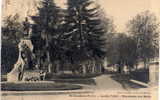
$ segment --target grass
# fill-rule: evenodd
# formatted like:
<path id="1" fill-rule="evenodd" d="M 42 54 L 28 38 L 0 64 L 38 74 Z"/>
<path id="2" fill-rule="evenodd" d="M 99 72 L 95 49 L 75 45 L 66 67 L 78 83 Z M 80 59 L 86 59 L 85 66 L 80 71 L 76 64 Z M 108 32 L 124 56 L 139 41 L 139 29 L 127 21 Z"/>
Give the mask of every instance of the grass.
<path id="1" fill-rule="evenodd" d="M 64 74 L 64 73 L 59 75 L 53 74 L 48 74 L 46 80 L 53 81 L 57 83 L 62 83 L 77 84 L 81 84 L 92 85 L 96 85 L 96 84 L 93 78 L 102 74 L 95 73 L 93 74 L 94 73 L 84 74 Z"/>
<path id="2" fill-rule="evenodd" d="M 56 83 L 63 83 L 76 84 L 90 85 L 96 85 L 95 80 L 93 79 L 52 79 L 49 81 L 54 81 Z"/>
<path id="3" fill-rule="evenodd" d="M 111 78 L 121 84 L 124 89 L 133 89 L 146 88 L 146 86 L 141 85 L 131 81 L 130 82 L 131 76 L 122 74 L 113 74 L 111 77 Z"/>
<path id="4" fill-rule="evenodd" d="M 93 78 L 102 74 L 94 73 L 95 74 L 91 73 L 90 73 L 88 74 L 62 74 L 58 75 L 54 74 L 47 74 L 46 79 L 86 79 Z"/>
<path id="5" fill-rule="evenodd" d="M 57 83 L 46 81 L 40 81 L 36 82 L 1 82 L 1 90 L 4 91 L 43 91 L 58 90 L 70 90 L 81 89 L 82 87 L 78 85 L 66 84 L 61 83 Z"/>
<path id="6" fill-rule="evenodd" d="M 150 82 L 149 81 L 149 69 L 139 69 L 135 71 L 132 71 L 130 75 L 132 79 L 136 80 L 146 83 Z"/>

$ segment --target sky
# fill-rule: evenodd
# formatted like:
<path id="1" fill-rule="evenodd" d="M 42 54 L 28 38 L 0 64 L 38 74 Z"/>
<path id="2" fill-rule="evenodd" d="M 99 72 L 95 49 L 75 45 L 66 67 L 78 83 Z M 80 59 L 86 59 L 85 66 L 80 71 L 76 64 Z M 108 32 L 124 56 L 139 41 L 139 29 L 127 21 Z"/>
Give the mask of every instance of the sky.
<path id="1" fill-rule="evenodd" d="M 112 18 L 116 27 L 116 31 L 119 32 L 125 32 L 126 30 L 126 28 L 125 28 L 128 21 L 138 14 L 138 13 L 143 12 L 147 10 L 149 10 L 154 13 L 158 18 L 160 22 L 160 8 L 159 3 L 160 5 L 160 0 L 93 0 L 98 2 L 104 10 L 105 14 Z M 12 1 L 13 5 L 11 8 L 9 5 L 7 12 L 7 13 L 11 14 L 10 13 L 20 12 L 21 13 L 26 12 L 22 10 L 26 10 L 27 12 L 28 8 L 29 8 L 32 14 L 34 11 L 34 9 L 32 8 L 37 7 L 32 4 L 34 2 L 31 2 L 32 0 L 26 0 L 23 4 L 23 0 L 10 0 L 10 2 Z M 63 8 L 66 7 L 67 0 L 54 0 L 57 5 Z M 19 2 L 21 1 L 21 5 L 17 5 L 17 2 Z M 34 0 L 32 1 L 40 1 L 38 0 Z M 23 14 L 24 16 L 27 14 Z M 26 5 L 27 4 L 29 5 Z"/>
<path id="2" fill-rule="evenodd" d="M 157 18 L 158 16 L 160 20 L 160 8 L 159 3 L 160 5 L 160 0 L 96 0 L 101 6 L 101 8 L 103 8 L 106 14 L 113 18 L 115 26 L 116 26 L 116 31 L 119 32 L 124 32 L 126 31 L 125 28 L 127 22 L 139 13 L 144 11 L 149 10 L 157 15 Z M 66 0 L 56 0 L 59 6 L 64 6 L 64 5 L 66 2 Z"/>

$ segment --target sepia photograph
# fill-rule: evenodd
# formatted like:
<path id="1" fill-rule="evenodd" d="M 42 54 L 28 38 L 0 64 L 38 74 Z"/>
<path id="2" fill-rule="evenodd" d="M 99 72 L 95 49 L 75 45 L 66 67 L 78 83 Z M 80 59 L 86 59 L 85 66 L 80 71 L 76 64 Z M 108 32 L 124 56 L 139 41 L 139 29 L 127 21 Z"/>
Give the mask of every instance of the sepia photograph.
<path id="1" fill-rule="evenodd" d="M 1 89 L 1 100 L 80 100 L 84 99 L 88 100 L 158 100 L 159 76 L 159 45 L 160 23 L 160 8 L 158 4 L 160 4 L 160 0 L 1 0 L 1 69 L 1 79 L 0 83 Z"/>

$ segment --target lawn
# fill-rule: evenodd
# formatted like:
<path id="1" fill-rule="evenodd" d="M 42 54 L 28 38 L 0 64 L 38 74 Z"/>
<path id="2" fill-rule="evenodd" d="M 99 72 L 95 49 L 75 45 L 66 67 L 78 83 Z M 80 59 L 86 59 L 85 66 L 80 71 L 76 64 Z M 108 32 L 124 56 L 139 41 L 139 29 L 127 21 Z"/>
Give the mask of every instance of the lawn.
<path id="1" fill-rule="evenodd" d="M 59 75 L 53 74 L 48 74 L 46 75 L 46 79 L 86 79 L 93 78 L 102 74 L 98 73 L 94 73 L 84 74 L 66 74 L 64 73 Z"/>
<path id="2" fill-rule="evenodd" d="M 67 84 L 61 83 L 56 83 L 49 81 L 39 81 L 35 82 L 1 82 L 1 90 L 4 91 L 43 91 L 58 90 L 70 90 L 81 89 L 82 87 L 78 85 Z"/>
<path id="3" fill-rule="evenodd" d="M 150 82 L 149 81 L 149 69 L 138 69 L 140 70 L 132 71 L 130 75 L 132 79 L 136 80 L 146 83 Z"/>

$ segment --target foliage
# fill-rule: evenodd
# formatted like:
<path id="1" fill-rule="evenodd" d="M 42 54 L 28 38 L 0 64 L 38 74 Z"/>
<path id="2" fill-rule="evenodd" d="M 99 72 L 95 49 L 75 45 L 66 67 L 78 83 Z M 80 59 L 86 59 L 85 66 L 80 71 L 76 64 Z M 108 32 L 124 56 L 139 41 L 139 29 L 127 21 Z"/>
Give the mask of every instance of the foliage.
<path id="1" fill-rule="evenodd" d="M 2 40 L 6 41 L 11 42 L 14 44 L 18 44 L 20 40 L 21 37 L 22 39 L 23 35 L 23 27 L 21 23 L 19 21 L 19 15 L 15 14 L 17 15 L 12 16 L 8 16 L 4 21 L 3 19 L 2 34 Z"/>
<path id="2" fill-rule="evenodd" d="M 135 65 L 137 61 L 136 48 L 136 44 L 134 40 L 130 37 L 123 33 L 118 33 L 114 35 L 113 36 L 111 42 L 110 40 L 110 45 L 107 46 L 107 60 L 112 64 L 118 64 L 123 66 L 126 65 L 132 67 L 134 66 L 132 65 Z"/>
<path id="3" fill-rule="evenodd" d="M 63 18 L 61 16 L 61 9 L 58 7 L 56 5 L 53 0 L 44 0 L 40 3 L 43 5 L 39 8 L 38 9 L 39 13 L 35 16 L 32 16 L 32 18 L 35 24 L 33 26 L 33 32 L 32 41 L 35 47 L 35 52 L 37 52 L 37 56 L 45 59 L 42 60 L 45 60 L 46 57 L 47 59 L 48 64 L 51 64 L 51 60 L 58 59 L 59 54 L 61 54 L 61 51 L 59 50 L 61 47 L 61 45 L 59 43 L 61 32 L 61 23 Z"/>
<path id="4" fill-rule="evenodd" d="M 13 67 L 14 63 L 17 61 L 18 57 L 18 46 L 17 46 L 20 40 L 23 36 L 23 27 L 21 23 L 19 21 L 19 17 L 17 14 L 13 16 L 8 16 L 4 21 L 3 19 L 2 34 L 2 41 L 1 56 L 2 57 L 1 64 L 1 68 L 2 74 L 8 73 Z"/>
<path id="5" fill-rule="evenodd" d="M 99 15 L 99 6 L 93 6 L 95 3 L 93 1 L 89 0 L 68 0 L 68 8 L 67 12 L 68 14 L 66 17 L 66 21 L 65 26 L 66 34 L 64 34 L 63 38 L 66 39 L 69 43 L 69 48 L 67 52 L 68 56 L 69 60 L 70 58 L 71 63 L 79 62 L 84 60 L 93 58 L 95 59 L 104 57 L 105 53 L 105 40 L 104 36 L 105 32 L 105 28 L 101 25 L 101 21 L 102 22 Z"/>
<path id="6" fill-rule="evenodd" d="M 1 56 L 1 70 L 2 74 L 6 74 L 6 73 L 10 72 L 13 67 L 13 66 L 16 62 L 18 58 L 18 48 L 14 45 L 11 43 L 2 41 Z"/>
<path id="7" fill-rule="evenodd" d="M 158 44 L 158 40 L 159 30 L 158 32 L 159 23 L 158 23 L 156 18 L 153 14 L 148 11 L 144 11 L 146 12 L 143 12 L 139 14 L 137 14 L 134 18 L 130 20 L 127 26 L 129 32 L 132 38 L 136 41 L 137 47 L 136 46 L 137 51 L 136 51 L 138 55 L 139 59 L 143 60 L 145 62 L 149 60 L 151 58 L 158 57 L 159 54 L 158 50 L 159 46 Z"/>

